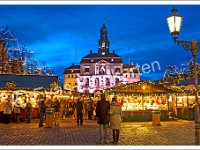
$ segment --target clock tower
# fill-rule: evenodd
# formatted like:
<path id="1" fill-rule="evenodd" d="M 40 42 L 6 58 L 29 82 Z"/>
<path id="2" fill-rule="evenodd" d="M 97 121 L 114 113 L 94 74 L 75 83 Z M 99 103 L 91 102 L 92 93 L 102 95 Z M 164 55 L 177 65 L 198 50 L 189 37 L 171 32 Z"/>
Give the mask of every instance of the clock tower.
<path id="1" fill-rule="evenodd" d="M 104 55 L 110 54 L 109 53 L 109 43 L 110 43 L 108 39 L 107 34 L 108 34 L 107 29 L 105 25 L 105 24 L 104 22 L 103 26 L 100 31 L 100 39 L 98 43 L 99 43 L 98 52 L 99 54 L 103 56 Z"/>

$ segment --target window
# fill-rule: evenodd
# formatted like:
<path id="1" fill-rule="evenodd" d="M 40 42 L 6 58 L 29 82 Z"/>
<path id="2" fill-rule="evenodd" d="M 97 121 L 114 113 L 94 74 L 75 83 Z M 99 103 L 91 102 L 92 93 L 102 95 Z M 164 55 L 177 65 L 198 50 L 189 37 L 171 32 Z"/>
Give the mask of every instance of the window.
<path id="1" fill-rule="evenodd" d="M 105 48 L 105 42 L 102 42 L 102 47 Z"/>
<path id="2" fill-rule="evenodd" d="M 68 75 L 68 78 L 70 78 L 70 75 Z"/>
<path id="3" fill-rule="evenodd" d="M 115 80 L 115 85 L 118 85 L 119 83 L 119 79 L 117 77 Z"/>
<path id="4" fill-rule="evenodd" d="M 120 73 L 120 68 L 115 68 L 115 73 Z"/>
<path id="5" fill-rule="evenodd" d="M 73 76 L 72 74 L 71 78 L 75 77 Z"/>
<path id="6" fill-rule="evenodd" d="M 105 52 L 102 52 L 102 55 L 105 55 Z"/>
<path id="7" fill-rule="evenodd" d="M 99 86 L 99 78 L 96 78 L 95 81 L 95 85 L 98 86 Z"/>
<path id="8" fill-rule="evenodd" d="M 106 78 L 106 86 L 110 86 L 110 82 L 109 78 Z"/>
<path id="9" fill-rule="evenodd" d="M 89 72 L 89 68 L 85 68 L 85 72 Z"/>
<path id="10" fill-rule="evenodd" d="M 89 78 L 86 78 L 85 81 L 85 85 L 88 86 L 89 86 Z"/>

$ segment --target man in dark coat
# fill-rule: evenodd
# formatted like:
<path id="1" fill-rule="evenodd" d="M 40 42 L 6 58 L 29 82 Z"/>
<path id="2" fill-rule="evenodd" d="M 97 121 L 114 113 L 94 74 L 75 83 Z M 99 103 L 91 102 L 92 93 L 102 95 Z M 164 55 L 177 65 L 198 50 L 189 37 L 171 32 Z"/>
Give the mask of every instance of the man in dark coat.
<path id="1" fill-rule="evenodd" d="M 80 100 L 79 98 L 76 103 L 76 107 L 77 117 L 77 125 L 79 125 L 79 121 L 80 121 L 80 125 L 84 124 L 83 123 L 83 112 L 82 114 L 83 109 L 83 105 L 81 101 Z"/>
<path id="2" fill-rule="evenodd" d="M 100 143 L 102 144 L 107 143 L 107 131 L 109 120 L 109 115 L 110 103 L 107 101 L 106 100 L 105 94 L 103 92 L 101 95 L 101 100 L 97 102 L 96 111 L 97 123 L 99 124 L 100 134 Z"/>
<path id="3" fill-rule="evenodd" d="M 43 123 L 43 119 L 45 114 L 46 104 L 45 103 L 46 97 L 43 97 L 43 95 L 39 95 L 39 127 L 43 127 L 44 126 Z"/>
<path id="4" fill-rule="evenodd" d="M 57 97 L 54 97 L 54 105 L 53 103 L 54 111 L 54 125 L 57 127 L 61 126 L 60 125 L 60 103 Z"/>

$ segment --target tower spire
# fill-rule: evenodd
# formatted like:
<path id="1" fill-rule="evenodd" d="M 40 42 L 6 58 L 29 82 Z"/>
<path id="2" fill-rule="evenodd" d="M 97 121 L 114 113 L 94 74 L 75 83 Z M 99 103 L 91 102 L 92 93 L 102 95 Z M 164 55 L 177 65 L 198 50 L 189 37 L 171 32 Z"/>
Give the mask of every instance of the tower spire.
<path id="1" fill-rule="evenodd" d="M 99 47 L 97 48 L 99 48 L 98 53 L 102 55 L 105 55 L 109 53 L 109 43 L 110 43 L 107 36 L 108 32 L 105 24 L 106 18 L 104 18 L 104 22 L 102 27 L 100 31 L 100 39 L 98 43 L 99 43 Z"/>

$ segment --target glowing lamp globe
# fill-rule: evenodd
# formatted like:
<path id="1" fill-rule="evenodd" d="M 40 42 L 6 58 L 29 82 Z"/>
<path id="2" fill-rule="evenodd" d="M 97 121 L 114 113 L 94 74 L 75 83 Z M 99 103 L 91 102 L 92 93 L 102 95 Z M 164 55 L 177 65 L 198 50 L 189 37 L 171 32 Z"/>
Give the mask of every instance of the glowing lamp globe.
<path id="1" fill-rule="evenodd" d="M 182 19 L 183 17 L 179 15 L 177 15 L 177 9 L 174 8 L 171 10 L 172 14 L 171 16 L 167 17 L 167 21 L 169 29 L 169 30 L 171 34 L 174 39 L 177 39 L 180 33 L 181 26 L 182 22 Z"/>

